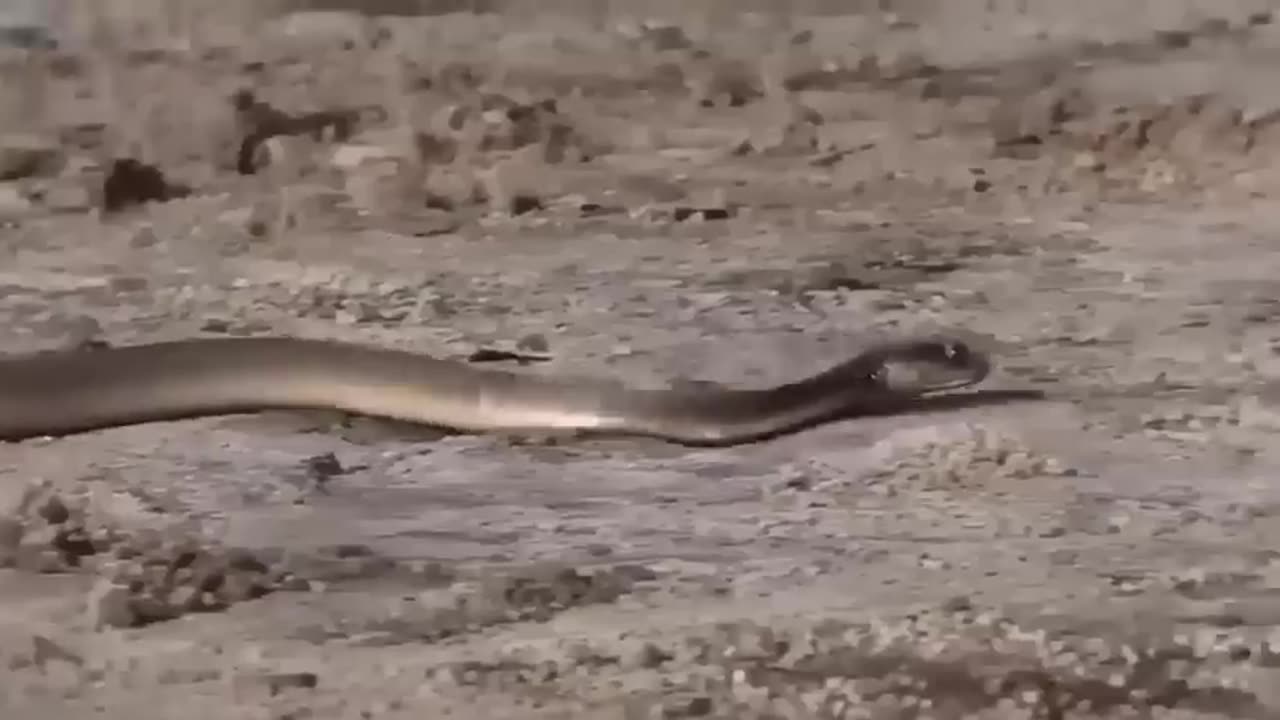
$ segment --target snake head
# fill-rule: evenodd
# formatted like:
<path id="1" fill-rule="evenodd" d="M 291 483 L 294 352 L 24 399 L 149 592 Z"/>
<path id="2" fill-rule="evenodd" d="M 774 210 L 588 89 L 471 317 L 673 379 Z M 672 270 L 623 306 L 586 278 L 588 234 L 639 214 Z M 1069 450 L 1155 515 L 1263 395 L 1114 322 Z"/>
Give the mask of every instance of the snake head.
<path id="1" fill-rule="evenodd" d="M 947 337 L 908 340 L 887 344 L 873 351 L 880 362 L 873 379 L 878 386 L 896 393 L 921 394 L 966 387 L 982 381 L 990 372 L 990 361 L 987 355 L 964 340 Z"/>

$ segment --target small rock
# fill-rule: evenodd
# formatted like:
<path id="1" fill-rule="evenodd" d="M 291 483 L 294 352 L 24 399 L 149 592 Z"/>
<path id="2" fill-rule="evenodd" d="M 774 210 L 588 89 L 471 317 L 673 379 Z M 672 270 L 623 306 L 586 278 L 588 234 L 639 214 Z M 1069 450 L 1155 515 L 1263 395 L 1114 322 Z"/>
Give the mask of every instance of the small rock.
<path id="1" fill-rule="evenodd" d="M 419 161 L 428 165 L 453 163 L 457 157 L 459 148 L 458 142 L 452 138 L 442 137 L 426 132 L 416 132 L 414 136 L 414 145 Z"/>
<path id="2" fill-rule="evenodd" d="M 545 336 L 535 333 L 524 336 L 516 342 L 516 349 L 521 351 L 537 353 L 545 353 L 549 352 L 549 344 Z"/>
<path id="3" fill-rule="evenodd" d="M 887 80 L 902 80 L 913 78 L 934 76 L 940 71 L 938 67 L 927 61 L 925 57 L 918 52 L 912 51 L 906 51 L 899 55 L 888 59 L 882 58 L 879 64 L 880 77 Z"/>
<path id="4" fill-rule="evenodd" d="M 329 452 L 306 458 L 303 463 L 305 470 L 312 479 L 321 482 L 346 473 L 347 471 L 341 464 L 334 453 Z"/>
<path id="5" fill-rule="evenodd" d="M 672 208 L 671 217 L 678 222 L 692 221 L 697 222 L 725 220 L 735 215 L 736 207 L 697 207 L 680 205 Z"/>
<path id="6" fill-rule="evenodd" d="M 620 659 L 620 664 L 627 669 L 634 669 L 638 668 L 651 669 L 659 668 L 664 663 L 673 659 L 673 655 L 664 650 L 652 642 L 646 641 L 636 641 L 631 647 L 627 647 Z"/>
<path id="7" fill-rule="evenodd" d="M 97 630 L 110 627 L 121 628 L 131 627 L 137 624 L 138 619 L 133 610 L 129 589 L 123 585 L 119 585 L 102 578 L 89 593 L 88 602 L 89 623 Z"/>
<path id="8" fill-rule="evenodd" d="M 1077 153 L 1072 159 L 1072 165 L 1076 168 L 1096 172 L 1100 172 L 1106 169 L 1106 162 L 1095 153 L 1086 151 L 1086 152 Z"/>
<path id="9" fill-rule="evenodd" d="M 226 580 L 226 565 L 222 562 L 206 556 L 196 567 L 191 568 L 186 571 L 186 583 L 201 592 L 212 592 L 222 587 Z"/>
<path id="10" fill-rule="evenodd" d="M 281 672 L 279 673 L 267 673 L 260 676 L 260 680 L 267 686 L 270 694 L 274 696 L 287 689 L 293 688 L 314 689 L 318 684 L 318 675 L 310 672 Z"/>
<path id="11" fill-rule="evenodd" d="M 54 494 L 48 496 L 44 503 L 37 509 L 36 514 L 50 524 L 59 524 L 67 521 L 70 516 L 70 511 L 58 495 Z"/>
<path id="12" fill-rule="evenodd" d="M 130 238 L 129 243 L 131 247 L 138 249 L 153 247 L 161 243 L 161 239 L 156 233 L 153 227 L 149 226 L 138 227 Z"/>
<path id="13" fill-rule="evenodd" d="M 433 114 L 429 122 L 429 126 L 434 132 L 446 137 L 453 136 L 462 132 L 475 113 L 474 109 L 465 105 L 454 104 L 445 106 Z"/>
<path id="14" fill-rule="evenodd" d="M 59 661 L 68 663 L 78 668 L 84 666 L 85 662 L 83 657 L 51 639 L 42 635 L 32 635 L 32 655 L 33 661 L 41 670 L 45 670 L 50 661 Z"/>
<path id="15" fill-rule="evenodd" d="M 184 586 L 175 589 L 169 594 L 168 603 L 171 607 L 186 612 L 192 612 L 204 609 L 203 600 L 204 593 L 199 588 L 190 586 Z"/>
<path id="16" fill-rule="evenodd" d="M 131 206 L 154 201 L 161 202 L 190 195 L 191 189 L 179 184 L 170 183 L 159 169 L 135 159 L 126 157 L 114 160 L 103 182 L 101 195 L 103 210 L 107 212 L 116 212 Z"/>
<path id="17" fill-rule="evenodd" d="M 53 548 L 62 553 L 64 561 L 70 566 L 78 566 L 82 558 L 89 557 L 97 553 L 97 549 L 93 544 L 92 540 L 83 527 L 71 527 L 63 526 L 54 539 Z"/>
<path id="18" fill-rule="evenodd" d="M 288 575 L 280 580 L 276 585 L 276 589 L 282 592 L 308 592 L 313 590 L 312 582 L 304 578 L 292 575 Z"/>
<path id="19" fill-rule="evenodd" d="M 27 24 L 19 22 L 19 24 L 4 23 L 0 25 L 0 47 L 18 48 L 25 50 L 52 50 L 58 48 L 58 43 L 50 28 L 35 24 Z M 10 17 L 4 20 L 12 20 Z"/>
<path id="20" fill-rule="evenodd" d="M 250 600 L 267 595 L 270 591 L 260 576 L 253 573 L 243 572 L 229 572 L 225 576 L 223 581 L 214 594 L 218 601 L 229 605 Z"/>
<path id="21" fill-rule="evenodd" d="M 680 26 L 647 22 L 640 29 L 640 36 L 639 40 L 653 52 L 660 52 L 692 48 L 692 43 Z"/>
<path id="22" fill-rule="evenodd" d="M 1165 49 L 1181 49 L 1189 47 L 1193 39 L 1193 34 L 1187 30 L 1160 30 L 1153 33 L 1153 39 L 1158 46 Z"/>
<path id="23" fill-rule="evenodd" d="M 1227 103 L 1205 99 L 1184 111 L 1192 117 L 1175 131 L 1168 140 L 1168 149 L 1175 155 L 1190 159 L 1202 157 L 1215 150 L 1224 149 L 1242 153 L 1247 150 L 1245 133 L 1239 132 L 1243 125 L 1243 114 L 1238 107 Z"/>
<path id="24" fill-rule="evenodd" d="M 57 175 L 66 164 L 66 157 L 55 141 L 32 134 L 9 133 L 0 136 L 0 181 L 4 181 L 35 177 L 49 177 Z"/>
<path id="25" fill-rule="evenodd" d="M 759 77 L 752 69 L 743 63 L 719 62 L 708 59 L 703 62 L 694 63 L 685 68 L 685 82 L 687 91 L 691 100 L 698 105 L 704 107 L 741 107 L 763 96 L 763 90 L 760 86 Z"/>
<path id="26" fill-rule="evenodd" d="M 15 184 L 0 184 L 0 220 L 20 218 L 30 213 L 34 205 Z"/>
<path id="27" fill-rule="evenodd" d="M 483 191 L 489 207 L 493 213 L 511 217 L 519 216 L 543 208 L 542 200 L 529 186 L 531 182 L 529 173 L 522 162 L 509 161 L 500 164 L 482 175 Z"/>
<path id="28" fill-rule="evenodd" d="M 393 161 L 399 158 L 400 154 L 389 148 L 378 145 L 362 143 L 346 143 L 335 148 L 330 155 L 330 164 L 334 167 L 344 171 L 351 171 L 367 163 L 383 161 Z"/>
<path id="29" fill-rule="evenodd" d="M 1046 142 L 1050 136 L 1058 132 L 1063 123 L 1089 112 L 1087 98 L 1077 90 L 1069 89 L 1051 88 L 1039 92 L 1029 97 L 1008 98 L 994 109 L 988 121 L 991 134 L 998 155 L 1008 155 L 1007 148 L 1030 145 L 1040 145 Z"/>

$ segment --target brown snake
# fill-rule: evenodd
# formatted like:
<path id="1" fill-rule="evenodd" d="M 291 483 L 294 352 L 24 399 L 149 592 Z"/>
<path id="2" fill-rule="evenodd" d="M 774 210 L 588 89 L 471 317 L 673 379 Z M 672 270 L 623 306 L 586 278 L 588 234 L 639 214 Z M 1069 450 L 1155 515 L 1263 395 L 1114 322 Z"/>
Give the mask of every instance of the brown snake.
<path id="1" fill-rule="evenodd" d="M 837 418 L 909 410 L 916 399 L 938 392 L 973 385 L 985 379 L 991 367 L 987 356 L 957 339 L 934 337 L 881 343 L 825 371 L 797 381 L 763 389 L 633 389 L 608 381 L 551 377 L 483 368 L 408 352 L 321 340 L 256 337 L 201 339 L 0 358 L 0 439 L 13 440 L 154 421 L 282 409 L 337 410 L 471 432 L 574 432 L 643 435 L 689 445 L 724 445 L 761 440 Z"/>

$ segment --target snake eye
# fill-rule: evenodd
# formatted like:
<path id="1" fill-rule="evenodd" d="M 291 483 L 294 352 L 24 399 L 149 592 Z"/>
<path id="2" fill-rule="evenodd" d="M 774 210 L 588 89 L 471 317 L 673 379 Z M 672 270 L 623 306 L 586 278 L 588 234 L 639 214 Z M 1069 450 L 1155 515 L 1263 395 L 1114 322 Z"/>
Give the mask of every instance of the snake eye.
<path id="1" fill-rule="evenodd" d="M 967 344 L 963 342 L 954 341 L 943 343 L 942 352 L 947 362 L 953 365 L 960 366 L 968 365 L 971 359 L 971 351 Z"/>
<path id="2" fill-rule="evenodd" d="M 880 364 L 866 374 L 866 380 L 874 385 L 883 386 L 888 383 L 889 368 L 884 364 Z"/>

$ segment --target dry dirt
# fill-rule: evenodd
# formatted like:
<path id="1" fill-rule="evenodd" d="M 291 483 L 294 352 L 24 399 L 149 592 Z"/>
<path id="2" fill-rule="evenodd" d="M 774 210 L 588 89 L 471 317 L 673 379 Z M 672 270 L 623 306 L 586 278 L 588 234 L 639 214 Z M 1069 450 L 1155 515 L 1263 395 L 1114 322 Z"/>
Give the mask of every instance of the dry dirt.
<path id="1" fill-rule="evenodd" d="M 355 418 L 277 413 L 143 425 L 0 446 L 0 716 L 7 718 L 937 718 L 1280 718 L 1280 408 L 1280 164 L 1280 31 L 1267 2 L 945 1 L 836 13 L 818 1 L 751 14 L 702 3 L 642 3 L 660 23 L 615 4 L 416 16 L 172 12 L 154 23 L 65 13 L 58 50 L 0 48 L 0 346 L 7 353 L 220 334 L 281 334 L 348 339 L 465 359 L 484 349 L 541 357 L 527 371 L 612 376 L 642 387 L 697 380 L 745 386 L 778 383 L 838 362 L 870 339 L 943 329 L 966 333 L 996 354 L 995 387 L 1044 389 L 1041 401 L 847 421 L 753 446 L 696 450 L 647 441 L 451 436 Z"/>

